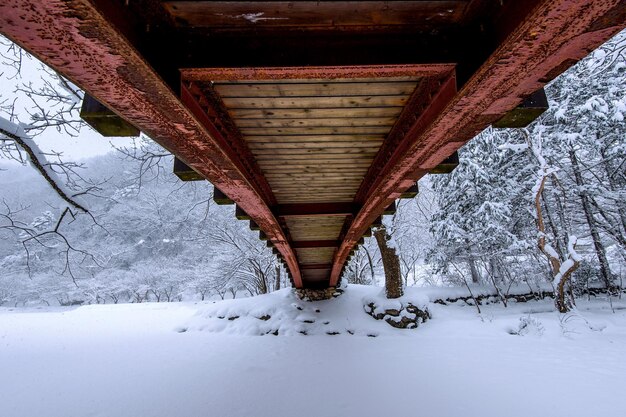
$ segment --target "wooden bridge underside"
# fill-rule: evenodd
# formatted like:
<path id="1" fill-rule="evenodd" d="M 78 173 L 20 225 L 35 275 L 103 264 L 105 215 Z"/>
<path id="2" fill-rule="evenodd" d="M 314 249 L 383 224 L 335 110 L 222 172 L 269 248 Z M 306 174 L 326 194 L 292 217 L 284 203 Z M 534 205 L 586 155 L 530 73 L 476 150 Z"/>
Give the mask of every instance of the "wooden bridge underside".
<path id="1" fill-rule="evenodd" d="M 417 181 L 484 128 L 502 118 L 527 97 L 624 27 L 626 4 L 624 0 L 523 0 L 376 1 L 354 2 L 320 1 L 280 2 L 117 0 L 4 0 L 0 5 L 0 31 L 67 77 L 181 159 L 237 204 L 238 215 L 260 229 L 284 262 L 296 287 L 324 287 L 337 285 L 350 252 L 380 215 Z"/>

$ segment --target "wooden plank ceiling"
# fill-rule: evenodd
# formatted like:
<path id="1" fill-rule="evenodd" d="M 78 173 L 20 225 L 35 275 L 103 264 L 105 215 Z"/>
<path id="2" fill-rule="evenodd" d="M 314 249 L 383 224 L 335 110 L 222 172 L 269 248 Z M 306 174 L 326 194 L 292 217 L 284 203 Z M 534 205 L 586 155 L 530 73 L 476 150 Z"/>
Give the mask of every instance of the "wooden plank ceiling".
<path id="1" fill-rule="evenodd" d="M 217 96 L 227 111 L 260 167 L 279 205 L 296 204 L 351 203 L 383 142 L 393 127 L 421 80 L 417 75 L 390 77 L 335 78 L 247 79 L 230 80 L 217 78 L 197 84 L 204 94 Z M 285 228 L 293 242 L 338 241 L 347 216 L 332 215 L 281 217 Z M 336 247 L 296 248 L 298 260 L 302 270 L 302 279 L 310 285 L 317 281 L 328 282 L 332 262 Z"/>
<path id="2" fill-rule="evenodd" d="M 501 118 L 534 92 L 625 26 L 626 8 L 624 0 L 522 0 L 310 1 L 4 0 L 0 4 L 0 30 L 155 140 L 232 199 L 280 254 L 296 287 L 336 285 L 351 252 L 371 225 L 405 190 L 484 128 Z"/>

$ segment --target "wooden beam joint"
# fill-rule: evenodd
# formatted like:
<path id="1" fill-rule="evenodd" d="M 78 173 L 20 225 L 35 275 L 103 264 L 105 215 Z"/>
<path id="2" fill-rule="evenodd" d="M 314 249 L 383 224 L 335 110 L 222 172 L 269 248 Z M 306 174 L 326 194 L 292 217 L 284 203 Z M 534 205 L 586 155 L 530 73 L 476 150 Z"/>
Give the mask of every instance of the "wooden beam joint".
<path id="1" fill-rule="evenodd" d="M 415 184 L 401 194 L 399 198 L 404 199 L 411 199 L 416 197 L 419 193 L 419 187 L 417 182 L 415 182 Z"/>
<path id="2" fill-rule="evenodd" d="M 430 174 L 447 174 L 452 172 L 459 164 L 459 156 L 457 150 L 453 154 L 448 157 L 434 168 L 429 171 Z"/>
<path id="3" fill-rule="evenodd" d="M 250 216 L 238 205 L 236 205 L 235 213 L 235 217 L 239 220 L 251 220 Z"/>
<path id="4" fill-rule="evenodd" d="M 138 129 L 89 94 L 85 92 L 80 112 L 80 117 L 89 125 L 101 135 L 105 137 L 137 137 L 141 134 Z"/>
<path id="5" fill-rule="evenodd" d="M 214 187 L 213 195 L 213 199 L 216 204 L 219 205 L 231 205 L 235 202 L 228 197 L 220 190 L 218 188 Z"/>
<path id="6" fill-rule="evenodd" d="M 179 179 L 186 182 L 189 181 L 203 181 L 206 179 L 190 167 L 177 157 L 174 157 L 173 172 Z"/>
<path id="7" fill-rule="evenodd" d="M 508 112 L 500 119 L 493 123 L 493 127 L 498 128 L 525 128 L 543 114 L 549 107 L 548 100 L 544 88 L 540 88 L 528 97 L 516 108 Z"/>

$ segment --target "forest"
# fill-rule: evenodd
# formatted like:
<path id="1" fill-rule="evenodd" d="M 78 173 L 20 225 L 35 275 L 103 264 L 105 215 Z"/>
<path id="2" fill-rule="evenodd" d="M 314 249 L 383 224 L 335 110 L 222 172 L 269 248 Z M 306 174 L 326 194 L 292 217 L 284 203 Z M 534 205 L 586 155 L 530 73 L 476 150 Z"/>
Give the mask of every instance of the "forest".
<path id="1" fill-rule="evenodd" d="M 245 223 L 234 219 L 234 206 L 217 206 L 212 199 L 213 188 L 209 182 L 182 182 L 172 173 L 173 157 L 147 137 L 114 145 L 109 153 L 84 159 L 69 160 L 60 149 L 42 149 L 36 144 L 50 132 L 79 137 L 88 128 L 77 115 L 84 92 L 43 65 L 36 74 L 24 73 L 22 66 L 35 60 L 3 37 L 0 41 L 2 55 L 0 119 L 0 305 L 20 306 L 158 302 L 234 298 L 268 293 L 290 285 L 284 270 L 270 250 Z M 450 174 L 425 176 L 420 182 L 417 198 L 399 201 L 397 213 L 384 219 L 390 242 L 398 253 L 404 286 L 440 286 L 487 287 L 500 296 L 523 285 L 530 293 L 550 285 L 563 295 L 563 307 L 595 287 L 621 294 L 626 272 L 626 35 L 624 31 L 545 87 L 551 108 L 526 129 L 486 129 L 459 151 L 460 165 Z M 379 247 L 371 236 L 352 258 L 344 282 L 367 285 L 384 285 L 384 275 Z"/>

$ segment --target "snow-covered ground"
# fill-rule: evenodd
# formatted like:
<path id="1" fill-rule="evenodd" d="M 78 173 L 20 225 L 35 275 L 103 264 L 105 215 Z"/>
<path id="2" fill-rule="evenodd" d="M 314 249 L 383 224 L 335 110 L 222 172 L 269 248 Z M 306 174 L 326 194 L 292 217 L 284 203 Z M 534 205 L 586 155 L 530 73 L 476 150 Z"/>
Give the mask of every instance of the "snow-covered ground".
<path id="1" fill-rule="evenodd" d="M 484 306 L 480 317 L 474 307 L 429 305 L 433 319 L 414 330 L 398 330 L 363 313 L 363 300 L 375 298 L 380 289 L 352 286 L 339 299 L 313 303 L 298 301 L 289 289 L 256 298 L 220 302 L 86 306 L 78 308 L 0 309 L 0 416 L 13 417 L 138 416 L 395 416 L 565 416 L 622 416 L 625 412 L 622 395 L 626 384 L 626 301 L 614 300 L 615 313 L 606 300 L 579 301 L 578 314 L 557 315 L 550 301 Z M 429 292 L 410 289 L 409 298 L 424 299 Z"/>

